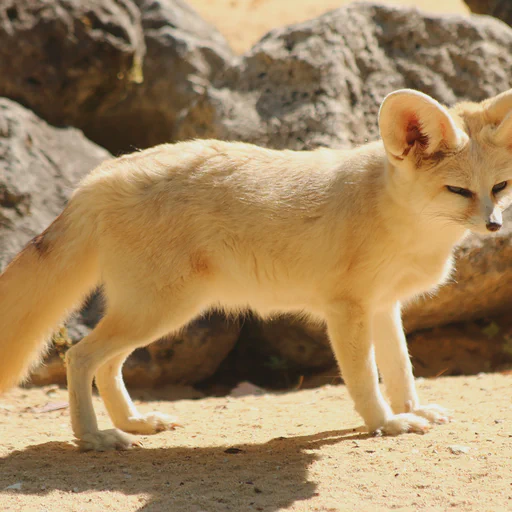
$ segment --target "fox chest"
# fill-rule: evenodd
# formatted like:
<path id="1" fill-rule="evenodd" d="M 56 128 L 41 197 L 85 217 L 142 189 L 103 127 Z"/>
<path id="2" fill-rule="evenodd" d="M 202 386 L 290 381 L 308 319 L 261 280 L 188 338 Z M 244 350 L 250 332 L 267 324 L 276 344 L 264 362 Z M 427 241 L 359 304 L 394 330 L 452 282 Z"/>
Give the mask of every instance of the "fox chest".
<path id="1" fill-rule="evenodd" d="M 451 254 L 446 255 L 430 255 L 420 256 L 412 255 L 390 259 L 382 266 L 381 271 L 375 281 L 377 285 L 375 291 L 377 300 L 387 302 L 403 301 L 434 289 L 445 282 L 451 274 L 453 266 L 453 260 Z"/>

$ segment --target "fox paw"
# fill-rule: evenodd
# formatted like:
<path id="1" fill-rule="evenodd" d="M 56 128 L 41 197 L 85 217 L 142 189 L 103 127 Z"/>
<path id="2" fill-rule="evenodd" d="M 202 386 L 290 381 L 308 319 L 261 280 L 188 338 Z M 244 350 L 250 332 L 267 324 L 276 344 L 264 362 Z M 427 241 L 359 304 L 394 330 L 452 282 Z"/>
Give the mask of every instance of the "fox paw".
<path id="1" fill-rule="evenodd" d="M 84 434 L 77 439 L 76 443 L 81 451 L 99 451 L 122 450 L 127 450 L 137 446 L 141 446 L 140 442 L 133 438 L 116 429 L 111 429 Z"/>
<path id="2" fill-rule="evenodd" d="M 413 410 L 412 413 L 418 416 L 420 416 L 426 419 L 431 423 L 442 424 L 448 423 L 451 418 L 450 414 L 448 410 L 440 406 L 433 404 L 431 405 L 427 405 L 421 406 Z"/>
<path id="3" fill-rule="evenodd" d="M 134 434 L 149 435 L 168 430 L 172 430 L 176 427 L 181 425 L 177 422 L 175 417 L 157 412 L 154 412 L 143 415 L 131 417 L 121 424 L 117 425 L 121 430 Z"/>
<path id="4" fill-rule="evenodd" d="M 411 432 L 423 434 L 429 430 L 430 426 L 428 420 L 418 415 L 416 413 L 404 413 L 393 415 L 379 428 L 374 431 L 374 434 L 379 435 L 390 435 L 392 436 Z"/>

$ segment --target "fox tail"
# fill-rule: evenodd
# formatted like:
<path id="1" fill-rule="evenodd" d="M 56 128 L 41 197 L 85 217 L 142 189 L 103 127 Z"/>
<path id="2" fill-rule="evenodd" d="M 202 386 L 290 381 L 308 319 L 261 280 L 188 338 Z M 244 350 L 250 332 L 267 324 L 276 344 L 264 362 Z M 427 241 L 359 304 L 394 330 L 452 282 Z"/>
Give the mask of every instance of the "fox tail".
<path id="1" fill-rule="evenodd" d="M 44 232 L 34 238 L 14 259 L 0 276 L 0 393 L 26 379 L 31 369 L 38 364 L 47 346 L 50 334 L 71 311 L 82 303 L 85 298 L 99 282 L 99 273 L 95 225 L 90 214 L 81 202 L 80 197 L 75 196 L 61 214 Z"/>

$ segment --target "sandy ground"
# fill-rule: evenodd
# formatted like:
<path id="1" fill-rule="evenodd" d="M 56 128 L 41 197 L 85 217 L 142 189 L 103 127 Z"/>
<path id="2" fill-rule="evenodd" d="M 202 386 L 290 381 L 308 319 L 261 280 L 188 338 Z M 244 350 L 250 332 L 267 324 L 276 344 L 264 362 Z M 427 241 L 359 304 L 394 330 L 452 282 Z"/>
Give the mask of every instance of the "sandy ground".
<path id="1" fill-rule="evenodd" d="M 44 412 L 44 406 L 63 406 L 67 398 L 64 390 L 16 389 L 0 399 L 0 510 L 5 511 L 151 511 L 155 512 L 278 511 L 333 511 L 426 510 L 497 511 L 512 510 L 512 374 L 483 374 L 473 377 L 456 377 L 420 380 L 418 384 L 422 398 L 431 403 L 441 403 L 453 411 L 454 422 L 437 426 L 425 435 L 408 434 L 397 437 L 370 437 L 354 430 L 360 424 L 343 385 L 284 393 L 188 400 L 141 402 L 141 411 L 158 410 L 179 416 L 184 428 L 141 438 L 145 447 L 125 452 L 81 453 L 71 444 L 68 408 Z M 111 428 L 103 406 L 95 399 L 101 428 Z"/>
<path id="2" fill-rule="evenodd" d="M 296 23 L 313 18 L 350 2 L 346 0 L 189 0 L 190 4 L 208 21 L 214 25 L 228 40 L 235 51 L 241 53 L 247 50 L 268 31 L 276 27 Z M 382 4 L 414 6 L 426 11 L 447 14 L 468 14 L 469 10 L 463 0 L 380 0 Z"/>

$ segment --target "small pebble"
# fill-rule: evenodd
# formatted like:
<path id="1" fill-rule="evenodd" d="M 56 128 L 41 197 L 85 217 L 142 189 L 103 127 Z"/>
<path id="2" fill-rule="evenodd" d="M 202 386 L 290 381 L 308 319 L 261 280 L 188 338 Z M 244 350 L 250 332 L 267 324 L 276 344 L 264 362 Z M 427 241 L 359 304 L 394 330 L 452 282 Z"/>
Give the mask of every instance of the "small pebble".
<path id="1" fill-rule="evenodd" d="M 458 445 L 453 445 L 448 447 L 449 451 L 453 454 L 458 455 L 468 453 L 470 450 L 470 448 L 466 446 Z"/>
<path id="2" fill-rule="evenodd" d="M 21 490 L 23 485 L 22 482 L 18 482 L 13 484 L 12 484 L 6 487 L 4 490 Z"/>

